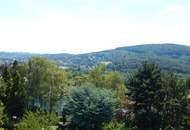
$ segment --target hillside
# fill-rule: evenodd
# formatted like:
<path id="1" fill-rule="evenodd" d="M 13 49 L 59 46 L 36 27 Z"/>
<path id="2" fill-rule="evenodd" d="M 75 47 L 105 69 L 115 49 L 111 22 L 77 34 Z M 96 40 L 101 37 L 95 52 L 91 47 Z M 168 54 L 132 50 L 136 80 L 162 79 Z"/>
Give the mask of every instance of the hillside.
<path id="1" fill-rule="evenodd" d="M 33 56 L 42 56 L 55 61 L 59 63 L 60 65 L 69 67 L 75 69 L 84 69 L 82 70 L 90 69 L 94 66 L 98 65 L 99 63 L 104 62 L 109 63 L 108 68 L 114 70 L 118 70 L 124 72 L 128 72 L 133 70 L 137 68 L 141 63 L 141 62 L 146 60 L 154 62 L 158 64 L 159 64 L 162 69 L 174 71 L 180 74 L 190 74 L 190 46 L 179 45 L 175 44 L 148 44 L 146 45 L 142 45 L 126 47 L 122 47 L 111 50 L 109 50 L 98 52 L 83 54 L 76 55 L 68 54 L 41 54 L 19 53 L 11 53 L 1 52 L 0 55 L 0 61 L 3 62 L 8 62 L 13 60 L 16 59 L 20 61 L 25 61 L 29 58 Z"/>

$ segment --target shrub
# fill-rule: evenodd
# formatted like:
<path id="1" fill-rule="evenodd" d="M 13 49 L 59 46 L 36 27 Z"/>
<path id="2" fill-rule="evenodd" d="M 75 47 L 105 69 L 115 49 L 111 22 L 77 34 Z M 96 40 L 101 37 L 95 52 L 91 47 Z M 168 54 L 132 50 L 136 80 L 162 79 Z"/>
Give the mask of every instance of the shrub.
<path id="1" fill-rule="evenodd" d="M 21 121 L 16 127 L 17 130 L 41 130 L 43 128 L 46 130 L 52 130 L 51 127 L 52 126 L 56 125 L 57 123 L 58 125 L 59 119 L 54 113 L 34 112 L 36 113 L 31 112 L 27 112 L 29 113 L 26 113 Z"/>
<path id="2" fill-rule="evenodd" d="M 114 122 L 110 122 L 110 123 L 104 125 L 102 129 L 103 130 L 126 130 L 125 125 L 125 123 Z"/>
<path id="3" fill-rule="evenodd" d="M 4 107 L 2 103 L 0 101 L 0 127 L 3 126 L 4 122 L 3 120 L 4 118 Z"/>
<path id="4" fill-rule="evenodd" d="M 112 92 L 112 91 L 104 89 L 92 87 L 87 85 L 87 86 L 80 87 L 71 89 L 68 96 L 67 96 L 63 110 L 63 115 L 67 115 L 71 117 L 70 121 L 71 125 L 78 129 L 87 130 L 98 129 L 103 125 L 101 124 L 106 123 L 112 120 L 113 113 L 117 103 Z"/>
<path id="5" fill-rule="evenodd" d="M 13 124 L 12 123 L 9 119 L 6 113 L 5 112 L 5 108 L 2 102 L 0 102 L 0 129 L 1 127 L 6 128 L 10 128 L 8 129 L 12 128 Z"/>

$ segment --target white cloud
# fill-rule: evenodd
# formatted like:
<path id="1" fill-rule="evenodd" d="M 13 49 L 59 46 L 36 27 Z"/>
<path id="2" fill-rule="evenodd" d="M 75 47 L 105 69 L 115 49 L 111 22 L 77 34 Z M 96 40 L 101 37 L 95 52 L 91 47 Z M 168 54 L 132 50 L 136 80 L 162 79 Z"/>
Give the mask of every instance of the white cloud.
<path id="1" fill-rule="evenodd" d="M 184 5 L 174 4 L 170 4 L 172 5 L 168 5 L 161 10 L 160 14 L 163 15 L 169 16 L 170 15 L 179 15 L 184 13 L 188 10 L 187 9 Z"/>

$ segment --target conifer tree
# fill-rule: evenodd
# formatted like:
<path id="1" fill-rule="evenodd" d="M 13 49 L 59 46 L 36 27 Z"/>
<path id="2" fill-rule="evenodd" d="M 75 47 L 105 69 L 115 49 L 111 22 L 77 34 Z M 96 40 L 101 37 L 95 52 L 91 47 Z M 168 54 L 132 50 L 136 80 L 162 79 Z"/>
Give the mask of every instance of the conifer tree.
<path id="1" fill-rule="evenodd" d="M 139 130 L 159 130 L 160 128 L 161 123 L 160 108 L 162 99 L 161 92 L 162 87 L 161 76 L 161 72 L 158 66 L 157 65 L 144 62 L 143 64 L 129 81 L 129 85 L 128 89 L 129 89 L 128 95 L 130 99 L 134 102 L 133 111 L 135 117 L 135 123 L 138 129 Z"/>
<path id="2" fill-rule="evenodd" d="M 170 73 L 163 77 L 163 84 L 164 100 L 162 104 L 162 110 L 163 128 L 167 130 L 173 129 L 176 130 L 185 130 L 189 128 L 190 124 L 190 112 L 189 103 L 190 103 L 188 98 L 189 94 L 189 86 L 188 79 L 185 83 L 184 80 L 178 78 L 175 74 L 171 73 Z"/>
<path id="3" fill-rule="evenodd" d="M 15 116 L 18 117 L 22 117 L 22 116 L 24 113 L 25 107 L 26 109 L 27 100 L 24 76 L 20 74 L 20 69 L 17 61 L 14 61 L 14 63 L 9 65 L 3 65 L 5 66 L 1 68 L 2 78 L 6 87 L 4 88 L 5 93 L 3 97 L 1 98 L 3 99 L 2 102 L 3 102 L 5 106 L 5 110 L 7 113 L 9 117 Z"/>

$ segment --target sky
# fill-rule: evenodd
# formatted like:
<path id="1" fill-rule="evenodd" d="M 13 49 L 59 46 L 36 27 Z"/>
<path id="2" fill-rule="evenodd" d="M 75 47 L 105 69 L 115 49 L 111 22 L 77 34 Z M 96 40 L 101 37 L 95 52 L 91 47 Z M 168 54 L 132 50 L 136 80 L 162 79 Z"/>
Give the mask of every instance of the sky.
<path id="1" fill-rule="evenodd" d="M 111 49 L 118 47 L 142 44 L 159 43 L 175 43 L 179 44 L 190 45 L 190 0 L 0 0 L 0 51 L 19 52 L 46 53 L 71 53 L 76 54 Z"/>

